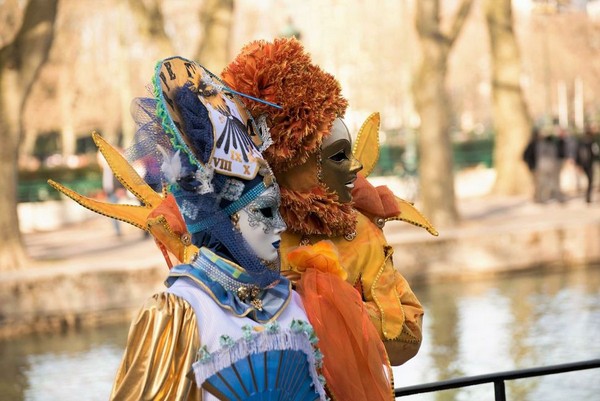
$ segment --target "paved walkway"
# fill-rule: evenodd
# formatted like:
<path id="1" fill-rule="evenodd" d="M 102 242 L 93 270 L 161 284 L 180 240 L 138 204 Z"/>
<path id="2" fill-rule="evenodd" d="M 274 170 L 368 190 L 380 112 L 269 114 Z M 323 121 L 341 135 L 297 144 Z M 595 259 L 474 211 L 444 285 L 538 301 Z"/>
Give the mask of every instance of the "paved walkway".
<path id="1" fill-rule="evenodd" d="M 504 197 L 482 196 L 482 197 L 459 199 L 457 203 L 461 217 L 461 222 L 457 227 L 439 229 L 440 234 L 439 239 L 446 238 L 450 236 L 459 238 L 462 236 L 471 235 L 475 232 L 506 231 L 521 231 L 547 227 L 548 229 L 578 222 L 600 221 L 600 201 L 589 204 L 585 203 L 581 197 L 575 196 L 568 197 L 563 203 L 553 201 L 545 204 L 534 203 L 526 196 Z M 420 238 L 427 240 L 429 235 L 413 229 L 405 224 L 394 224 L 394 226 L 386 226 L 386 233 L 389 241 L 393 243 L 400 243 L 414 240 Z"/>
<path id="2" fill-rule="evenodd" d="M 68 225 L 56 230 L 24 234 L 24 238 L 29 255 L 32 259 L 33 267 L 51 267 L 55 269 L 60 266 L 86 270 L 102 269 L 127 268 L 131 266 L 144 267 L 164 264 L 162 255 L 151 238 L 146 238 L 141 230 L 121 222 L 121 236 L 116 236 L 112 221 L 105 217 L 95 215 L 84 222 Z"/>
<path id="3" fill-rule="evenodd" d="M 600 191 L 596 190 L 594 203 L 586 204 L 581 196 L 572 189 L 564 203 L 535 204 L 527 197 L 493 197 L 488 194 L 495 178 L 494 170 L 473 168 L 464 170 L 457 174 L 455 184 L 457 203 L 462 220 L 460 226 L 449 228 L 437 227 L 441 236 L 433 237 L 424 230 L 402 222 L 388 223 L 385 228 L 386 236 L 391 245 L 424 241 L 436 241 L 464 236 L 472 236 L 479 232 L 501 231 L 544 230 L 566 225 L 596 221 L 600 224 Z M 106 218 L 89 212 L 72 202 L 72 208 L 42 212 L 40 216 L 45 216 L 49 213 L 65 217 L 78 215 L 85 212 L 89 219 L 82 223 L 71 224 L 51 231 L 24 233 L 26 245 L 36 267 L 62 266 L 80 269 L 116 269 L 131 266 L 144 267 L 164 265 L 163 257 L 152 239 L 145 238 L 140 229 L 121 223 L 123 236 L 117 237 L 114 231 L 113 222 Z M 399 196 L 407 196 L 402 192 L 407 187 L 397 179 L 389 177 L 369 177 L 374 185 L 386 185 Z M 573 172 L 566 169 L 561 184 L 565 188 L 573 188 Z M 32 218 L 44 218 L 30 213 L 26 214 Z"/>
<path id="4" fill-rule="evenodd" d="M 83 223 L 73 224 L 54 231 L 27 233 L 24 237 L 29 254 L 33 260 L 33 267 L 53 267 L 54 272 L 59 267 L 88 270 L 128 268 L 132 266 L 144 267 L 165 265 L 162 256 L 152 239 L 145 238 L 141 230 L 122 223 L 122 233 L 120 237 L 115 234 L 112 222 L 105 217 L 95 216 Z M 458 199 L 458 205 L 462 219 L 461 224 L 456 227 L 444 229 L 440 228 L 440 236 L 436 238 L 431 236 L 422 229 L 400 222 L 388 223 L 385 229 L 388 240 L 392 245 L 418 241 L 433 241 L 482 232 L 497 231 L 520 231 L 534 228 L 553 227 L 580 222 L 600 221 L 600 194 L 596 194 L 597 201 L 591 204 L 586 204 L 581 197 L 572 197 L 561 203 L 536 204 L 524 197 L 493 197 L 489 196 Z"/>

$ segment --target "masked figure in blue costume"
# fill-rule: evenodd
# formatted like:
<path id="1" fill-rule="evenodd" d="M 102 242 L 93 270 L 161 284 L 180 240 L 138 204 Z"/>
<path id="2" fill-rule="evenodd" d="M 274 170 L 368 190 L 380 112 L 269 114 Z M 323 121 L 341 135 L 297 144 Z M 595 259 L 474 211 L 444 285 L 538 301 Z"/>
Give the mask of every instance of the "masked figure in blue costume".
<path id="1" fill-rule="evenodd" d="M 127 161 L 97 135 L 93 137 L 118 179 L 141 200 L 141 206 L 103 204 L 83 197 L 55 183 L 51 184 L 81 204 L 95 211 L 133 224 L 153 234 L 170 267 L 173 256 L 177 262 L 166 279 L 167 290 L 149 298 L 132 323 L 123 360 L 119 368 L 111 396 L 115 400 L 308 400 L 325 399 L 317 340 L 307 319 L 299 297 L 279 272 L 279 241 L 285 225 L 278 211 L 280 194 L 272 173 L 261 153 L 269 144 L 268 130 L 253 120 L 235 95 L 212 74 L 194 62 L 175 57 L 159 62 L 154 77 L 154 98 L 135 99 L 132 112 L 138 126 L 135 143 L 126 151 Z M 161 165 L 162 195 L 152 191 L 137 174 L 131 165 L 149 157 L 156 157 Z"/>

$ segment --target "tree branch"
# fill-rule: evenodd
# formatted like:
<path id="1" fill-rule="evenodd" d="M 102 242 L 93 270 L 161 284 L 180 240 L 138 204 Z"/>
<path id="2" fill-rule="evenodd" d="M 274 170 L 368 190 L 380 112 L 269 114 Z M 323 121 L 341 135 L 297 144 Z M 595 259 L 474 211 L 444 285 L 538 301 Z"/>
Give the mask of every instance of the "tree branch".
<path id="1" fill-rule="evenodd" d="M 452 45 L 460 33 L 469 13 L 472 6 L 474 0 L 462 0 L 462 1 L 454 17 L 452 26 L 446 37 L 449 43 L 449 46 L 453 46 Z"/>
<path id="2" fill-rule="evenodd" d="M 161 52 L 166 53 L 170 53 L 172 48 L 171 42 L 165 30 L 164 16 L 158 1 L 154 0 L 148 5 L 141 0 L 129 0 L 128 5 L 136 20 L 140 36 L 146 40 L 153 42 L 157 44 Z"/>

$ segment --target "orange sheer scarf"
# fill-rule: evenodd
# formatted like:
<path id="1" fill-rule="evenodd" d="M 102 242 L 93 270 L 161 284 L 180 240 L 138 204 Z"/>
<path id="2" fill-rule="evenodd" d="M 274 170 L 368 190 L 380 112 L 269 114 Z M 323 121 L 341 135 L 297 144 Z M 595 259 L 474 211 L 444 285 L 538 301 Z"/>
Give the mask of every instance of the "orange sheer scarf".
<path id="1" fill-rule="evenodd" d="M 297 289 L 302 298 L 307 315 L 319 339 L 319 347 L 323 354 L 323 373 L 327 381 L 327 386 L 334 400 L 353 401 L 374 400 L 372 401 L 394 400 L 392 374 L 385 349 L 376 329 L 370 321 L 359 292 L 344 280 L 345 271 L 340 267 L 334 244 L 329 241 L 322 241 L 312 246 L 301 246 L 288 255 L 289 263 L 302 273 Z"/>

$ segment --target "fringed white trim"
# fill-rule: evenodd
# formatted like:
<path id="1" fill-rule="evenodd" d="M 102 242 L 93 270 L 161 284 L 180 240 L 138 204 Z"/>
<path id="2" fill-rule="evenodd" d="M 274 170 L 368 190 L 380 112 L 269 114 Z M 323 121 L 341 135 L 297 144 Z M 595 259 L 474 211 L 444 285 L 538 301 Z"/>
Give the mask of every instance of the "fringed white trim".
<path id="1" fill-rule="evenodd" d="M 234 364 L 250 355 L 264 353 L 269 351 L 282 350 L 288 350 L 301 351 L 306 355 L 309 366 L 309 372 L 315 389 L 323 401 L 327 399 L 323 385 L 319 379 L 319 375 L 316 369 L 317 362 L 315 358 L 313 345 L 312 346 L 306 333 L 298 333 L 287 330 L 276 333 L 271 333 L 267 330 L 254 335 L 249 339 L 241 338 L 230 347 L 222 348 L 210 354 L 209 360 L 194 362 L 193 368 L 198 386 L 200 386 L 210 377 L 216 373 Z"/>
<path id="2" fill-rule="evenodd" d="M 267 116 L 263 114 L 259 116 L 256 120 L 256 126 L 260 137 L 262 141 L 262 144 L 258 150 L 262 153 L 269 147 L 274 143 L 270 134 L 270 131 L 266 121 Z"/>
<path id="3" fill-rule="evenodd" d="M 202 184 L 197 188 L 197 193 L 201 195 L 211 193 L 215 190 L 212 185 L 212 180 L 214 173 L 214 166 L 210 165 L 211 164 L 207 164 L 202 167 L 200 165 L 196 172 L 196 179 Z"/>

